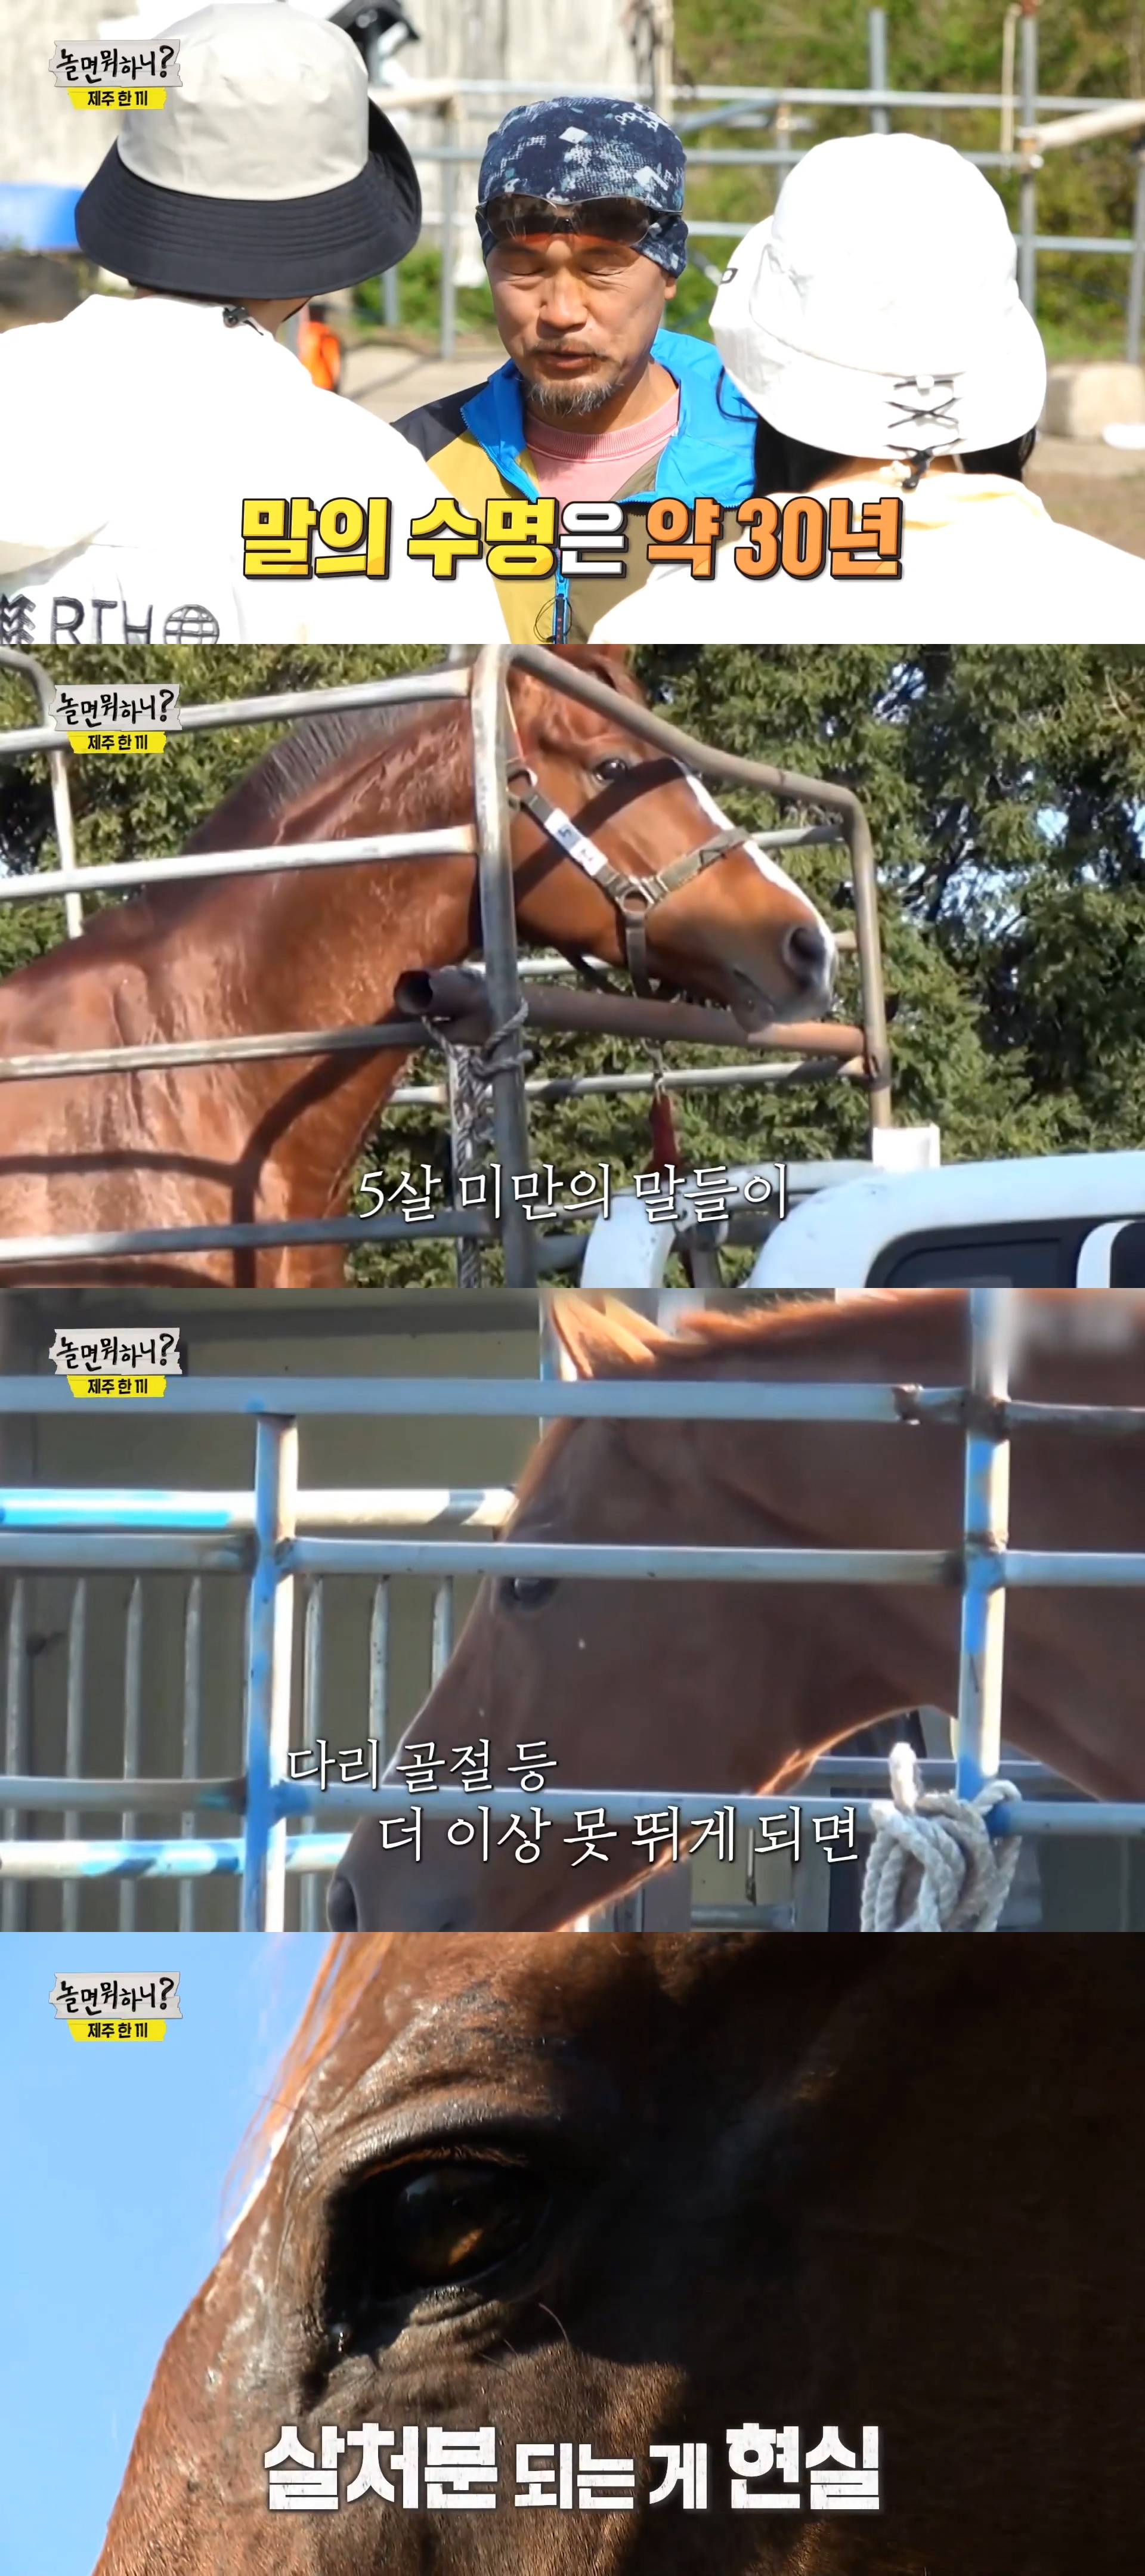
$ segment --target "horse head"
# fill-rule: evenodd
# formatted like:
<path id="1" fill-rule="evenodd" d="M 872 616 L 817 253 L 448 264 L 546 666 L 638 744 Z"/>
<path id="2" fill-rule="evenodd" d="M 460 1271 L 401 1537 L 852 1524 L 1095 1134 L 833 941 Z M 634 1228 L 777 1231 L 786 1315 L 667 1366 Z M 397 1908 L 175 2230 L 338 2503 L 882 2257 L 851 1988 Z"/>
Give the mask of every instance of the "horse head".
<path id="1" fill-rule="evenodd" d="M 954 1581 L 873 1580 L 680 1582 L 560 1575 L 534 1568 L 485 1576 L 452 1657 L 391 1760 L 391 1777 L 409 1742 L 491 1740 L 496 1785 L 515 1786 L 509 1748 L 542 1738 L 559 1767 L 551 1782 L 602 1802 L 610 1832 L 593 1850 L 559 1818 L 529 1830 L 533 1802 L 521 1794 L 522 1827 L 496 1832 L 487 1860 L 428 1821 L 424 1866 L 402 1868 L 371 1819 L 356 1826 L 329 1893 L 334 1927 L 541 1930 L 611 1900 L 672 1856 L 666 1827 L 651 1838 L 646 1820 L 677 1791 L 790 1791 L 817 1755 L 873 1721 L 916 1707 L 957 1708 L 961 1601 Z M 938 1551 L 956 1565 L 963 1519 L 964 1444 L 957 1424 L 655 1418 L 652 1412 L 554 1423 L 528 1459 L 502 1542 L 535 1545 Z M 618 1302 L 600 1311 L 580 1293 L 555 1297 L 550 1310 L 569 1373 L 591 1379 L 723 1381 L 725 1394 L 759 1379 L 954 1387 L 967 1373 L 968 1304 L 964 1290 L 909 1290 L 732 1315 L 695 1315 L 673 1336 Z M 1023 1400 L 1094 1406 L 1087 1437 L 1043 1426 L 1014 1440 L 1010 1524 L 1013 1548 L 1034 1551 L 1125 1549 L 1140 1531 L 1140 1468 L 1100 1409 L 1140 1396 L 1145 1358 L 1145 1299 L 1135 1299 L 1131 1330 L 1107 1322 L 1108 1292 L 1021 1291 L 1016 1308 L 1015 1390 Z M 1139 1720 L 1140 1621 L 1130 1588 L 1048 1583 L 1013 1586 L 1007 1602 L 1002 1729 L 1008 1741 L 1101 1799 L 1145 1794 L 1145 1756 Z M 643 1844 L 606 1810 L 609 1791 L 642 1792 Z"/>
<path id="2" fill-rule="evenodd" d="M 514 668 L 508 686 L 516 743 L 510 775 L 517 912 L 521 928 L 577 960 L 590 953 L 629 970 L 641 990 L 653 972 L 675 989 L 729 1006 L 749 1034 L 779 1020 L 819 1016 L 831 1002 L 835 957 L 834 938 L 811 900 L 757 842 L 730 822 L 698 777 L 624 727 L 624 703 L 645 703 L 617 648 L 570 648 L 563 658 L 612 685 L 618 700 L 615 722 L 525 670 Z"/>
<path id="3" fill-rule="evenodd" d="M 273 2158 L 212 2274 L 165 2344 L 96 2576 L 708 2576 L 963 2576 L 966 2570 L 1045 2576 L 1088 2565 L 1121 2576 L 1140 2566 L 1140 2475 L 1132 2439 L 1142 2397 L 1139 2143 L 1125 2092 L 1145 2021 L 1135 1942 L 1087 1941 L 1008 1943 L 1004 1979 L 988 1943 L 776 1941 L 752 1935 L 593 1939 L 432 1937 L 336 1944 L 250 2147 Z M 758 2422 L 791 2427 L 804 2459 L 851 2460 L 874 2427 L 881 2478 L 877 2510 L 838 2508 L 872 2487 L 838 2483 L 826 2510 L 804 2478 L 732 2447 L 760 2440 Z M 310 2462 L 309 2494 L 330 2509 L 268 2510 L 307 2493 L 283 2461 Z"/>

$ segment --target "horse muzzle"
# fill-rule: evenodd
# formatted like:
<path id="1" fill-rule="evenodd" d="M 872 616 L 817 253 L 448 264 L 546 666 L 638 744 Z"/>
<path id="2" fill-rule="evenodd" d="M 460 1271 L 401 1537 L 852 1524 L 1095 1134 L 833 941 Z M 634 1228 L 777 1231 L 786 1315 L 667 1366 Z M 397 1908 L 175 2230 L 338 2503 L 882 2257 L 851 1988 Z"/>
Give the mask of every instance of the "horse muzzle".
<path id="1" fill-rule="evenodd" d="M 829 1010 L 833 997 L 836 956 L 835 941 L 829 929 L 816 919 L 794 923 L 786 932 L 781 949 L 781 962 L 791 982 L 782 999 L 758 983 L 743 967 L 730 967 L 731 1006 L 746 1034 L 758 1034 L 776 1021 L 821 1017 Z"/>
<path id="2" fill-rule="evenodd" d="M 480 1910 L 467 1905 L 461 1893 L 448 1887 L 434 1888 L 433 1883 L 414 1883 L 385 1876 L 380 1869 L 346 1867 L 345 1861 L 331 1880 L 327 1896 L 327 1919 L 331 1930 L 337 1934 L 386 1931 L 433 1932 L 465 1931 L 480 1921 Z"/>

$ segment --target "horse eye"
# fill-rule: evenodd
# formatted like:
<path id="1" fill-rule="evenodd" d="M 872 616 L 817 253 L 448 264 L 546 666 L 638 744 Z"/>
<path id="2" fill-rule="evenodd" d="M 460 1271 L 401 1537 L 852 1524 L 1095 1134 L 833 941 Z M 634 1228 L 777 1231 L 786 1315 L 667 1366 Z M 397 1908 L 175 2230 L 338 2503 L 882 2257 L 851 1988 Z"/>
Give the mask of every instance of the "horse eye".
<path id="1" fill-rule="evenodd" d="M 500 1593 L 503 1604 L 509 1608 L 538 1608 L 551 1599 L 558 1587 L 554 1578 L 518 1576 L 504 1579 L 500 1586 Z"/>
<path id="2" fill-rule="evenodd" d="M 625 776 L 634 764 L 626 758 L 619 755 L 614 755 L 603 759 L 595 765 L 593 775 L 604 784 Z"/>
<path id="3" fill-rule="evenodd" d="M 420 2165 L 397 2166 L 373 2176 L 344 2198 L 337 2218 L 326 2289 L 332 2351 L 348 2350 L 377 2307 L 402 2298 L 467 2289 L 526 2248 L 539 2229 L 552 2201 L 548 2180 L 525 2167 L 445 2158 Z"/>

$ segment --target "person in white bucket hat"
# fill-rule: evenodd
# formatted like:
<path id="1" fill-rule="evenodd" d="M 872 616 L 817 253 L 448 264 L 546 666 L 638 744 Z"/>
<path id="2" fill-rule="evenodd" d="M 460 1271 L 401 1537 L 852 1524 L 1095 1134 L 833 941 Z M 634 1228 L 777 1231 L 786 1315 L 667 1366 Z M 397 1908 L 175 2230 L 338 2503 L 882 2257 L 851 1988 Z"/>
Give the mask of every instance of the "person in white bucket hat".
<path id="1" fill-rule="evenodd" d="M 179 77 L 161 109 L 131 111 L 76 209 L 77 238 L 86 256 L 136 289 L 133 296 L 92 294 L 66 321 L 0 335 L 0 408 L 5 424 L 0 486 L 0 641 L 16 646 L 44 642 L 503 641 L 506 631 L 494 582 L 480 559 L 460 562 L 454 580 L 434 580 L 430 562 L 406 554 L 410 521 L 440 504 L 444 488 L 406 439 L 365 411 L 320 389 L 274 333 L 315 294 L 351 285 L 396 263 L 418 239 L 421 194 L 406 146 L 370 99 L 365 64 L 348 34 L 312 6 L 267 5 L 267 0 L 219 0 L 163 31 L 180 40 Z M 244 560 L 243 504 L 285 504 L 286 532 L 265 520 L 267 538 L 302 529 L 301 567 L 280 578 L 251 572 Z M 366 559 L 353 508 L 326 516 L 327 503 L 365 505 L 389 501 L 389 577 L 340 562 Z M 325 514 L 317 530 L 306 527 L 307 509 Z"/>
<path id="2" fill-rule="evenodd" d="M 728 513 L 712 579 L 696 581 L 685 567 L 658 566 L 640 593 L 613 606 L 594 629 L 594 640 L 759 640 L 1145 641 L 1145 561 L 1052 521 L 1022 480 L 1045 396 L 1046 370 L 1041 338 L 1017 291 L 1015 244 L 1001 199 L 978 169 L 951 148 L 907 133 L 837 139 L 812 148 L 783 184 L 774 214 L 739 243 L 715 299 L 711 327 L 729 379 L 759 413 L 754 490 L 782 504 L 796 495 L 847 496 L 855 507 L 889 493 L 903 501 L 902 577 L 835 578 L 829 563 L 814 577 L 748 577 L 733 558 L 748 540 Z"/>

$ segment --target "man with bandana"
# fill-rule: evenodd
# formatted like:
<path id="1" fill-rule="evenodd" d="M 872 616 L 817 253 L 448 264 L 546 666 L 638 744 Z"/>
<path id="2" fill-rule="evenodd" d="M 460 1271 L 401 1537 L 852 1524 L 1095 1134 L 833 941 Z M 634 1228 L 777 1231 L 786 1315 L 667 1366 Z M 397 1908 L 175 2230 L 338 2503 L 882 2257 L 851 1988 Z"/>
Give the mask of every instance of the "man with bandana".
<path id="1" fill-rule="evenodd" d="M 506 363 L 483 383 L 412 412 L 396 423 L 464 510 L 483 522 L 490 499 L 551 496 L 558 502 L 636 502 L 626 516 L 625 597 L 647 577 L 646 534 L 642 509 L 652 498 L 709 496 L 727 509 L 752 496 L 753 419 L 710 344 L 661 327 L 687 256 L 682 213 L 686 156 L 672 129 L 641 104 L 616 98 L 562 97 L 515 108 L 490 138 L 480 172 L 477 220 Z M 570 578 L 559 564 L 547 578 L 502 580 L 497 587 L 513 640 L 584 640 L 620 585 L 599 573 Z"/>

